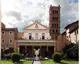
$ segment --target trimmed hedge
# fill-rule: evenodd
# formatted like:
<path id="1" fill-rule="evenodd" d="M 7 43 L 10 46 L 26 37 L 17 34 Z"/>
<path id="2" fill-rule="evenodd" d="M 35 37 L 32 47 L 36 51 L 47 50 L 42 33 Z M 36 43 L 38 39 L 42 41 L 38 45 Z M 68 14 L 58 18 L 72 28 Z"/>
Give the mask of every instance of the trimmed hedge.
<path id="1" fill-rule="evenodd" d="M 21 55 L 18 53 L 14 53 L 12 56 L 12 61 L 14 62 L 18 62 L 16 63 L 20 62 L 20 59 Z"/>
<path id="2" fill-rule="evenodd" d="M 56 62 L 60 62 L 61 60 L 61 54 L 57 52 L 53 54 L 52 57 L 53 61 Z"/>

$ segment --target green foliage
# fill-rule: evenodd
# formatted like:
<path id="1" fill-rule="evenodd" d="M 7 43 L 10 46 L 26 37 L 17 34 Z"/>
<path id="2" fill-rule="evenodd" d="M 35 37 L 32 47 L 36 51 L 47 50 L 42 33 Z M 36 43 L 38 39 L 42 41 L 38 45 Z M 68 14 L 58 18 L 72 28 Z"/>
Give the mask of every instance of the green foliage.
<path id="1" fill-rule="evenodd" d="M 63 54 L 67 56 L 65 57 L 69 57 L 67 58 L 78 60 L 78 55 L 79 57 L 78 52 L 79 52 L 78 48 L 79 50 L 78 46 L 79 48 L 78 44 L 69 44 L 71 45 L 67 45 L 63 50 Z"/>
<path id="2" fill-rule="evenodd" d="M 78 48 L 78 44 L 76 44 L 68 50 L 68 55 L 70 58 L 74 58 L 74 59 L 78 60 L 79 54 L 78 56 L 79 51 Z"/>
<path id="3" fill-rule="evenodd" d="M 70 48 L 71 48 L 76 44 L 70 43 L 72 44 L 66 45 L 63 49 L 63 53 L 66 54 Z"/>
<path id="4" fill-rule="evenodd" d="M 14 53 L 12 56 L 12 61 L 15 62 L 19 62 L 20 60 L 20 56 L 22 56 L 18 53 Z"/>
<path id="5" fill-rule="evenodd" d="M 56 62 L 60 62 L 61 60 L 61 54 L 57 52 L 53 54 L 52 57 L 53 61 Z"/>

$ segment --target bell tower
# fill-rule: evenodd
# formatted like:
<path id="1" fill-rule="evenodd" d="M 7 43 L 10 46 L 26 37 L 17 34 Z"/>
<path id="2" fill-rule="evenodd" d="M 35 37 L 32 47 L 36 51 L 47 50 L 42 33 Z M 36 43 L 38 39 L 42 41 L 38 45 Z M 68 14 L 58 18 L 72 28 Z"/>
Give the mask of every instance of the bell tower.
<path id="1" fill-rule="evenodd" d="M 51 37 L 53 40 L 56 40 L 58 35 L 60 34 L 60 5 L 58 6 L 53 6 L 51 5 L 49 9 L 49 25 L 50 29 L 49 29 Z"/>

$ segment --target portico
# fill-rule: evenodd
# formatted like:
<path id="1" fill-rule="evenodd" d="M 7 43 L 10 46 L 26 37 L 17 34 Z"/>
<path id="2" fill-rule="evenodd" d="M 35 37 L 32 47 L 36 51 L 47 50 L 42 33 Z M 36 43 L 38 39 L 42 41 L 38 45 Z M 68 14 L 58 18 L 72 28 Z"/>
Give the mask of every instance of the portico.
<path id="1" fill-rule="evenodd" d="M 42 57 L 51 57 L 52 55 L 55 51 L 55 44 L 56 42 L 52 40 L 18 40 L 19 52 L 21 52 L 23 55 L 24 53 L 28 54 L 28 57 L 33 57 L 34 55 L 34 49 L 40 49 L 40 53 L 39 56 Z"/>

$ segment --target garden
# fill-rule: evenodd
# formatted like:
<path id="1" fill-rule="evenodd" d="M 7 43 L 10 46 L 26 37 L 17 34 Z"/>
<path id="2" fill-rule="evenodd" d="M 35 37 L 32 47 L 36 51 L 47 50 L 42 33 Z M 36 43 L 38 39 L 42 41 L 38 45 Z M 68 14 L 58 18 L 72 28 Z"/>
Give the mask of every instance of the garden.
<path id="1" fill-rule="evenodd" d="M 41 64 L 78 64 L 79 62 L 78 63 L 79 57 L 79 53 L 78 55 L 79 51 L 78 48 L 79 50 L 78 46 L 79 48 L 78 44 L 74 44 L 70 43 L 72 44 L 67 45 L 64 47 L 62 52 L 61 53 L 57 52 L 56 52 L 52 55 L 52 59 L 47 59 L 41 60 Z M 6 60 L 4 60 L 0 61 L 0 64 L 13 64 L 17 63 L 22 64 L 31 64 L 34 62 L 31 60 L 24 60 L 26 59 L 21 60 L 21 54 L 19 53 L 13 53 L 11 57 L 12 58 L 10 58 L 7 56 L 5 57 L 8 57 Z"/>

